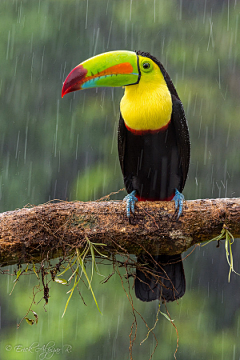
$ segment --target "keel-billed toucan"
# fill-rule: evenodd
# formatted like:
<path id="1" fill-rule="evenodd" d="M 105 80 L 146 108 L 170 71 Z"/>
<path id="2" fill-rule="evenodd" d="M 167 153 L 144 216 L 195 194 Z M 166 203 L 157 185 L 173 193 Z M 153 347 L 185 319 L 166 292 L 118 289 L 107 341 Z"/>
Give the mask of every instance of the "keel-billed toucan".
<path id="1" fill-rule="evenodd" d="M 120 115 L 118 135 L 118 142 L 119 158 L 125 185 L 128 194 L 126 198 L 127 204 L 127 215 L 130 216 L 130 211 L 134 212 L 134 205 L 137 200 L 142 201 L 169 201 L 174 199 L 179 216 L 182 211 L 183 196 L 181 193 L 184 187 L 188 172 L 190 155 L 190 145 L 188 128 L 182 104 L 174 86 L 168 74 L 161 63 L 148 53 L 143 52 L 119 51 L 112 51 L 95 56 L 83 62 L 74 68 L 67 77 L 63 85 L 62 96 L 73 91 L 96 87 L 112 87 L 125 86 L 125 92 L 120 104 Z M 157 299 L 164 301 L 173 301 L 183 296 L 185 289 L 185 277 L 181 258 L 181 254 L 175 255 L 161 255 L 153 256 L 144 253 L 138 260 L 135 283 L 135 294 L 141 301 L 149 301 Z"/>

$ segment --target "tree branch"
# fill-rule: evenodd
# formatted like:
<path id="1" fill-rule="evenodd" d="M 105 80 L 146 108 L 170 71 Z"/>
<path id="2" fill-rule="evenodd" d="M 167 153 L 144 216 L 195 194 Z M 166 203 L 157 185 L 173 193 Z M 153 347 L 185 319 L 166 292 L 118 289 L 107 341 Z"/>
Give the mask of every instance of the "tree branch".
<path id="1" fill-rule="evenodd" d="M 210 199 L 185 201 L 184 205 L 183 214 L 178 221 L 174 221 L 174 202 L 140 202 L 136 204 L 136 215 L 131 217 L 131 225 L 126 216 L 125 203 L 121 201 L 83 202 L 67 202 L 49 203 L 31 208 L 25 208 L 0 214 L 0 266 L 19 263 L 38 262 L 46 258 L 50 259 L 55 257 L 67 255 L 77 247 L 84 247 L 88 239 L 92 242 L 106 244 L 101 250 L 109 253 L 124 252 L 137 255 L 145 249 L 152 254 L 166 253 L 171 254 L 181 253 L 193 245 L 210 239 L 220 234 L 224 223 L 235 238 L 240 236 L 240 198 Z"/>

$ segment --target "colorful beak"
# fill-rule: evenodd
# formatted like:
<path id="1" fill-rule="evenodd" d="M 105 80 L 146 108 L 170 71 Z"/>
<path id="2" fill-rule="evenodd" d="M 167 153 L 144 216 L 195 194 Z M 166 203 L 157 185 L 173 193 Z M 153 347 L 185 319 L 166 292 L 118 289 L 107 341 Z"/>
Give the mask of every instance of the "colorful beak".
<path id="1" fill-rule="evenodd" d="M 112 51 L 95 56 L 85 61 L 77 66 L 70 72 L 65 81 L 62 88 L 62 97 L 66 94 L 78 90 L 97 87 L 118 87 L 136 84 L 139 82 L 140 74 L 138 67 L 138 58 L 135 52 L 127 51 Z"/>

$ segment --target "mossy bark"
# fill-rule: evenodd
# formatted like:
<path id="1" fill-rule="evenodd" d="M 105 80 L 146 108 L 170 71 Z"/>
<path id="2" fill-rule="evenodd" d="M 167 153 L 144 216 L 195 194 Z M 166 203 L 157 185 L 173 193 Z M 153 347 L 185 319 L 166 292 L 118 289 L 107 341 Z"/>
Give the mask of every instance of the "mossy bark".
<path id="1" fill-rule="evenodd" d="M 131 223 L 126 216 L 126 205 L 123 201 L 67 202 L 49 203 L 30 208 L 25 208 L 0 214 L 0 266 L 12 264 L 34 262 L 70 254 L 77 247 L 84 247 L 88 238 L 92 242 L 105 244 L 101 251 L 106 253 L 128 253 L 137 255 L 146 249 L 150 254 L 172 254 L 181 253 L 193 245 L 210 239 L 220 234 L 224 224 L 235 237 L 240 237 L 240 198 L 208 199 L 188 201 L 184 202 L 183 215 L 176 222 L 174 202 L 137 202 L 135 216 L 131 215 Z"/>

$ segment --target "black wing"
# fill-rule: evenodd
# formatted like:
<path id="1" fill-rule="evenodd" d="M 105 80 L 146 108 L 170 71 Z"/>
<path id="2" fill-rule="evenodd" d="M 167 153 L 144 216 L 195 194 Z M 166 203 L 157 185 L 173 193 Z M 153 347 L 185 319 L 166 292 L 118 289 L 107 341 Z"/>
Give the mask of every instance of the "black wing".
<path id="1" fill-rule="evenodd" d="M 186 181 L 189 167 L 190 157 L 190 143 L 189 132 L 187 122 L 181 101 L 176 97 L 172 94 L 172 102 L 173 104 L 171 121 L 176 133 L 177 144 L 181 162 L 180 165 L 182 169 L 182 182 L 181 187 L 178 191 L 182 192 Z"/>

